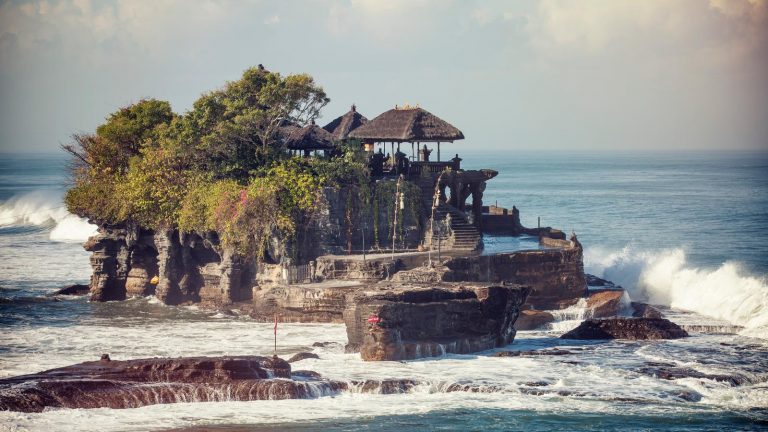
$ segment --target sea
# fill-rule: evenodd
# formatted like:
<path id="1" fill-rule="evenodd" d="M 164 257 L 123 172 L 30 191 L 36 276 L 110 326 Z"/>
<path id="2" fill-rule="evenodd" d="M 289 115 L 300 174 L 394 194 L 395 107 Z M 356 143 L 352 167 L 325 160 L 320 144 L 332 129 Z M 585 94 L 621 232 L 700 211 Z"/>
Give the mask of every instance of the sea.
<path id="1" fill-rule="evenodd" d="M 558 338 L 588 316 L 581 303 L 557 314 L 558 321 L 541 330 L 518 332 L 514 342 L 501 350 L 561 348 L 574 352 L 565 356 L 494 357 L 492 351 L 403 362 L 362 362 L 358 355 L 344 353 L 345 328 L 337 324 L 279 324 L 277 353 L 282 356 L 310 350 L 321 357 L 294 363 L 294 368 L 313 370 L 336 380 L 408 378 L 424 382 L 405 395 L 346 393 L 307 400 L 167 404 L 130 409 L 63 409 L 34 413 L 0 412 L 0 431 L 321 431 L 490 430 L 560 431 L 645 430 L 768 430 L 768 153 L 722 152 L 649 153 L 637 152 L 587 153 L 471 151 L 461 154 L 464 169 L 492 169 L 499 172 L 484 191 L 484 203 L 519 209 L 524 226 L 551 226 L 576 235 L 583 245 L 586 271 L 625 287 L 630 300 L 656 304 L 668 318 L 690 329 L 691 338 L 665 341 L 573 341 Z M 0 378 L 95 360 L 106 352 L 114 359 L 178 356 L 263 355 L 272 354 L 272 324 L 188 307 L 168 307 L 151 298 L 93 304 L 85 297 L 51 296 L 52 291 L 71 283 L 87 283 L 90 273 L 89 256 L 81 246 L 96 228 L 66 211 L 61 199 L 68 185 L 67 160 L 62 154 L 5 154 L 0 155 Z M 665 363 L 707 374 L 737 377 L 741 385 L 701 378 L 660 379 L 639 370 L 652 363 Z M 536 248 L 536 239 L 485 236 L 486 253 Z M 492 393 L 445 392 L 452 382 L 496 388 Z M 331 342 L 323 347 L 312 347 L 314 342 Z"/>

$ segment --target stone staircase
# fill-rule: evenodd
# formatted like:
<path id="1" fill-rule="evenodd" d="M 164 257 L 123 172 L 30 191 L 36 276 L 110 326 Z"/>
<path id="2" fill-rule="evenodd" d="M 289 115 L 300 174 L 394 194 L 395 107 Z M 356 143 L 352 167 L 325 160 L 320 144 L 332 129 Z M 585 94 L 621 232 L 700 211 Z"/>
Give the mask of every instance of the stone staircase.
<path id="1" fill-rule="evenodd" d="M 430 232 L 431 222 L 427 222 L 424 245 L 429 248 L 431 244 L 435 250 L 438 246 L 438 240 L 439 224 L 443 225 L 442 233 L 439 237 L 440 248 L 445 250 L 468 251 L 475 251 L 480 249 L 482 245 L 482 237 L 480 233 L 468 220 L 465 214 L 448 204 L 442 203 L 435 209 L 435 219 L 434 224 L 435 236 Z M 434 195 L 434 180 L 430 177 L 421 177 L 418 181 L 422 194 L 422 201 L 426 214 L 431 218 L 431 205 Z"/>

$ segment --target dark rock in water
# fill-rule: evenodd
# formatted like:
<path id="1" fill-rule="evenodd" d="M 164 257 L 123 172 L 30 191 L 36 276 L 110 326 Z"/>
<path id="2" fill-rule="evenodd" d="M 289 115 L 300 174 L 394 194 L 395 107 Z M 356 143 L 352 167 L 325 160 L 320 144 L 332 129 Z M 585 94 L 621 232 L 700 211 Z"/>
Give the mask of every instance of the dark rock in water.
<path id="1" fill-rule="evenodd" d="M 338 345 L 340 344 L 336 342 L 315 342 L 311 345 L 314 347 L 320 347 L 325 348 Z"/>
<path id="2" fill-rule="evenodd" d="M 615 318 L 613 319 L 595 319 L 585 320 L 576 328 L 561 336 L 564 339 L 624 339 L 635 340 L 668 339 L 687 337 L 688 333 L 673 322 L 662 318 Z"/>
<path id="3" fill-rule="evenodd" d="M 377 380 L 353 381 L 352 384 L 356 386 L 360 392 L 366 393 L 383 394 L 398 394 L 407 393 L 421 383 L 411 379 L 390 379 L 388 380 Z"/>
<path id="4" fill-rule="evenodd" d="M 638 302 L 632 302 L 631 306 L 633 310 L 632 316 L 640 318 L 663 318 L 662 313 L 657 309 L 647 304 Z"/>
<path id="5" fill-rule="evenodd" d="M 591 312 L 591 316 L 595 318 L 602 318 L 616 316 L 621 308 L 621 300 L 624 294 L 624 290 L 602 290 L 595 292 L 591 292 L 587 300 L 587 307 Z"/>
<path id="6" fill-rule="evenodd" d="M 514 326 L 516 330 L 533 330 L 549 323 L 554 322 L 555 318 L 550 312 L 535 310 L 523 310 L 520 314 L 515 322 Z"/>
<path id="7" fill-rule="evenodd" d="M 557 356 L 575 354 L 572 351 L 554 348 L 554 349 L 533 350 L 517 351 L 503 351 L 495 353 L 493 357 L 514 357 L 537 356 Z"/>
<path id="8" fill-rule="evenodd" d="M 610 281 L 596 276 L 591 274 L 585 274 L 586 282 L 588 286 L 603 287 L 611 289 L 620 289 L 623 288 L 619 285 L 617 285 Z"/>
<path id="9" fill-rule="evenodd" d="M 301 352 L 294 355 L 288 360 L 287 361 L 288 363 L 292 363 L 303 360 L 313 358 L 313 359 L 317 359 L 321 358 L 316 354 L 307 352 Z"/>
<path id="10" fill-rule="evenodd" d="M 291 373 L 292 378 L 303 378 L 316 379 L 318 380 L 322 378 L 321 374 L 318 373 L 314 371 L 304 370 L 295 370 L 297 371 L 292 371 L 292 375 Z"/>
<path id="11" fill-rule="evenodd" d="M 690 368 L 671 366 L 666 364 L 649 362 L 645 367 L 637 369 L 637 372 L 661 379 L 672 380 L 687 378 L 705 379 L 720 382 L 725 382 L 735 387 L 750 382 L 742 376 L 719 374 L 709 374 L 700 372 Z"/>
<path id="12" fill-rule="evenodd" d="M 470 353 L 508 345 L 516 335 L 513 325 L 530 290 L 527 286 L 465 286 L 447 285 L 439 287 L 396 286 L 390 289 L 361 291 L 349 295 L 344 315 L 350 347 L 359 347 L 362 359 L 369 361 L 394 360 L 404 360 L 443 355 L 447 353 Z"/>
<path id="13" fill-rule="evenodd" d="M 241 356 L 232 357 L 157 358 L 121 361 L 100 361 L 88 362 L 29 375 L 0 379 L 0 410 L 39 412 L 47 408 L 132 408 L 154 404 L 195 401 L 292 399 L 314 397 L 319 390 L 328 393 L 341 390 L 346 386 L 342 383 L 330 381 L 305 382 L 271 378 L 291 378 L 291 371 L 289 363 L 276 357 Z"/>
<path id="14" fill-rule="evenodd" d="M 78 284 L 74 284 L 62 288 L 50 294 L 51 295 L 67 295 L 78 296 L 88 294 L 90 288 L 88 285 Z"/>

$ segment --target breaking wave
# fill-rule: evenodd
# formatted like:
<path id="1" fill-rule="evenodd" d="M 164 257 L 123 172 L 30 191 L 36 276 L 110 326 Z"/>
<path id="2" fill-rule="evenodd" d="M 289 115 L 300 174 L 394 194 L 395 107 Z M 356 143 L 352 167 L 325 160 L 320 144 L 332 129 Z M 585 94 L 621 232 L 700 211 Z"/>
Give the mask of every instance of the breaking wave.
<path id="1" fill-rule="evenodd" d="M 685 251 L 680 248 L 658 251 L 638 251 L 630 245 L 619 251 L 608 251 L 598 248 L 586 249 L 584 259 L 586 271 L 612 281 L 627 289 L 632 299 L 689 311 L 746 327 L 741 334 L 768 339 L 768 280 L 764 277 L 750 275 L 737 262 L 726 262 L 713 269 L 694 267 L 687 262 Z"/>
<path id="2" fill-rule="evenodd" d="M 54 191 L 40 190 L 14 196 L 8 200 L 0 203 L 0 229 L 7 230 L 18 228 L 33 227 L 43 230 L 49 231 L 49 239 L 53 241 L 68 242 L 82 242 L 96 233 L 96 226 L 89 223 L 84 219 L 69 213 L 62 202 L 60 194 Z"/>

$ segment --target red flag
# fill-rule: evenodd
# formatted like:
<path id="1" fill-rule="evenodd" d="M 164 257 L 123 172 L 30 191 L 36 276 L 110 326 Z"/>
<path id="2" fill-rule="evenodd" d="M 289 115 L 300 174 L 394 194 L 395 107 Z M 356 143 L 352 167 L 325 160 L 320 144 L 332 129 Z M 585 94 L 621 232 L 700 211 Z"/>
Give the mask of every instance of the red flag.
<path id="1" fill-rule="evenodd" d="M 374 324 L 382 322 L 381 321 L 381 319 L 376 315 L 370 315 L 367 320 L 368 323 L 374 323 Z"/>

